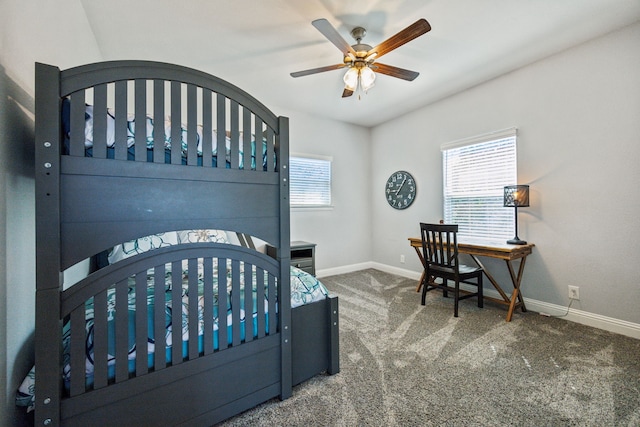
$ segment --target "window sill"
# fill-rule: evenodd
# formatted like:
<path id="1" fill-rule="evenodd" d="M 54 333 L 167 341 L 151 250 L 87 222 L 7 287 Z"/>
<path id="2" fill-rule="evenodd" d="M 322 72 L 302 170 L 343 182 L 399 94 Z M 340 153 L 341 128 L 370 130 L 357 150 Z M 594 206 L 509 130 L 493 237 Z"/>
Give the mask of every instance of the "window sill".
<path id="1" fill-rule="evenodd" d="M 328 205 L 330 206 L 293 206 L 289 209 L 293 212 L 301 212 L 320 211 L 328 211 L 333 210 L 334 206 L 332 205 Z"/>

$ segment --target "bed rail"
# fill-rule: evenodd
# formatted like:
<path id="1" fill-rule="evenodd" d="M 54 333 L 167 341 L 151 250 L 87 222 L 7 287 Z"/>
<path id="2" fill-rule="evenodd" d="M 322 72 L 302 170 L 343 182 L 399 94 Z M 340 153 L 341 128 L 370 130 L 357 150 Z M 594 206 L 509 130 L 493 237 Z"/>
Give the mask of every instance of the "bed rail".
<path id="1" fill-rule="evenodd" d="M 61 317 L 70 320 L 65 334 L 68 338 L 70 359 L 68 377 L 72 396 L 137 377 L 218 351 L 224 350 L 277 333 L 276 298 L 278 264 L 270 257 L 242 247 L 219 243 L 192 243 L 162 248 L 123 260 L 100 270 L 63 292 L 61 302 Z M 93 366 L 91 385 L 85 383 L 86 366 Z M 107 340 L 93 340 L 94 336 L 110 336 Z M 135 366 L 129 366 L 129 358 L 135 356 Z M 87 342 L 94 342 L 91 347 L 87 355 Z M 112 376 L 108 375 L 109 366 L 114 371 Z M 107 348 L 109 342 L 113 343 L 112 349 Z"/>
<path id="2" fill-rule="evenodd" d="M 62 270 L 117 243 L 144 235 L 175 229 L 178 225 L 195 228 L 210 228 L 212 220 L 228 229 L 254 235 L 266 241 L 279 243 L 278 206 L 265 202 L 273 191 L 281 191 L 284 198 L 288 197 L 287 158 L 279 153 L 286 142 L 287 121 L 277 117 L 255 99 L 231 84 L 198 71 L 169 64 L 141 61 L 116 61 L 83 66 L 60 72 L 54 67 L 38 65 L 50 94 L 40 94 L 48 114 L 59 118 L 37 127 L 43 134 L 43 161 L 38 162 L 52 178 L 60 174 L 59 191 L 70 196 L 60 200 L 60 222 L 63 226 L 61 262 Z M 159 206 L 163 199 L 185 204 L 185 200 L 204 204 L 201 208 L 184 212 L 174 206 Z M 273 225 L 262 224 L 262 220 L 244 221 L 243 229 L 231 228 L 239 226 L 237 217 L 273 218 Z M 128 220 L 131 215 L 136 216 L 136 227 L 114 228 L 112 224 Z M 93 235 L 92 248 L 86 248 L 83 243 L 88 232 Z M 102 164 L 112 160 L 132 160 L 133 164 Z M 179 187 L 168 190 L 166 183 L 186 180 Z M 100 200 L 99 204 L 86 205 L 85 200 Z M 59 88 L 48 83 L 58 80 Z M 261 224 L 250 231 L 251 223 Z M 126 196 L 132 189 L 137 189 L 137 193 Z M 48 191 L 53 203 L 56 195 Z M 222 183 L 215 188 L 211 182 Z M 96 251 L 82 253 L 84 249 Z"/>

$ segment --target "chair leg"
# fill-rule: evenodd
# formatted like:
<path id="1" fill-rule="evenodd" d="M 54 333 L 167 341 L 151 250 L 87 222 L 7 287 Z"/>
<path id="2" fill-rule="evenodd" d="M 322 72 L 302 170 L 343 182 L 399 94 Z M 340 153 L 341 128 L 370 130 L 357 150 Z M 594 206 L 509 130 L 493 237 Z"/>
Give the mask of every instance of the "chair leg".
<path id="1" fill-rule="evenodd" d="M 427 289 L 428 287 L 428 280 L 427 275 L 425 272 L 424 277 L 422 283 L 422 290 L 421 305 L 425 305 Z"/>
<path id="2" fill-rule="evenodd" d="M 454 300 L 454 317 L 458 317 L 459 294 L 459 283 L 456 279 L 455 283 Z"/>
<path id="3" fill-rule="evenodd" d="M 478 279 L 478 306 L 479 308 L 483 308 L 483 284 L 482 275 L 480 275 Z"/>
<path id="4" fill-rule="evenodd" d="M 442 278 L 442 285 L 445 286 L 445 287 L 441 289 L 443 289 L 443 297 L 448 298 L 448 291 L 446 287 L 449 286 L 448 285 L 448 281 L 446 278 Z"/>

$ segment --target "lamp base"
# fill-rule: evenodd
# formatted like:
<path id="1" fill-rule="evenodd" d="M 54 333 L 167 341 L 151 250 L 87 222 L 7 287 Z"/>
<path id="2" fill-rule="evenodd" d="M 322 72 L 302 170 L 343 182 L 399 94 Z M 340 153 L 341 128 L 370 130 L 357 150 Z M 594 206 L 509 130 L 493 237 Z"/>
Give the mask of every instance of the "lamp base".
<path id="1" fill-rule="evenodd" d="M 519 245 L 523 245 L 527 244 L 527 242 L 519 239 L 518 237 L 514 237 L 516 238 L 507 241 L 506 243 L 509 244 Z"/>

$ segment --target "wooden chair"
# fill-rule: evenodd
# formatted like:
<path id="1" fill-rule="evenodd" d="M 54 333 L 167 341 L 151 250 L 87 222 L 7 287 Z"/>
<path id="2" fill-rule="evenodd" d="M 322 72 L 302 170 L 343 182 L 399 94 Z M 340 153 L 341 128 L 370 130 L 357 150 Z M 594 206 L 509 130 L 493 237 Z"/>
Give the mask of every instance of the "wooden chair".
<path id="1" fill-rule="evenodd" d="M 448 291 L 454 292 L 454 316 L 458 318 L 458 304 L 460 300 L 472 297 L 478 297 L 478 307 L 483 308 L 483 268 L 459 264 L 457 238 L 458 225 L 432 224 L 420 223 L 425 273 L 423 277 L 423 287 L 421 304 L 425 305 L 426 294 L 429 290 L 442 289 L 444 297 L 448 297 Z M 465 292 L 462 296 L 459 287 L 460 283 L 474 284 L 477 288 L 477 292 Z M 442 278 L 442 283 L 436 283 L 435 278 Z M 449 286 L 448 281 L 454 281 L 454 287 Z"/>

